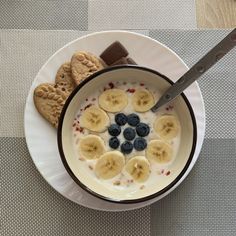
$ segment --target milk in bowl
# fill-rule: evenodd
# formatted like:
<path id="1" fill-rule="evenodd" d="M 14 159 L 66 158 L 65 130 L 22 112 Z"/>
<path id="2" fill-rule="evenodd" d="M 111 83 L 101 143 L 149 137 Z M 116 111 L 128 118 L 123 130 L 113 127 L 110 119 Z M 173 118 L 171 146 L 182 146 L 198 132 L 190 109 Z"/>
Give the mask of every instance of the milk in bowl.
<path id="1" fill-rule="evenodd" d="M 111 82 L 100 88 L 94 93 L 87 97 L 78 111 L 76 115 L 72 126 L 73 144 L 78 161 L 78 168 L 87 172 L 88 178 L 93 178 L 97 183 L 102 185 L 109 189 L 113 189 L 118 192 L 124 192 L 127 198 L 131 197 L 136 192 L 143 191 L 145 187 L 160 183 L 163 178 L 167 178 L 171 173 L 169 166 L 174 160 L 178 151 L 181 131 L 180 123 L 174 107 L 171 103 L 160 109 L 157 113 L 153 113 L 150 109 L 160 97 L 160 93 L 143 83 L 117 82 Z"/>

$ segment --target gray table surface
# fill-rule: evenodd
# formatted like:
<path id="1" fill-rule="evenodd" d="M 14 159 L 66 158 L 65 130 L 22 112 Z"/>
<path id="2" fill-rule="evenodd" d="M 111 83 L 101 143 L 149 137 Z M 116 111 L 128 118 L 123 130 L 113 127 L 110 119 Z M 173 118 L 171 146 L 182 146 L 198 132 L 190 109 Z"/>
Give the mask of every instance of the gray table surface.
<path id="1" fill-rule="evenodd" d="M 85 208 L 71 202 L 53 190 L 38 173 L 31 159 L 26 146 L 23 130 L 23 111 L 26 97 L 31 84 L 37 72 L 50 55 L 66 43 L 82 35 L 87 34 L 87 30 L 100 30 L 101 24 L 97 23 L 96 17 L 89 18 L 89 12 L 93 12 L 92 8 L 96 5 L 99 0 L 82 1 L 62 1 L 62 7 L 55 11 L 55 1 L 38 1 L 34 4 L 24 0 L 16 1 L 1 1 L 0 6 L 0 124 L 1 186 L 1 235 L 132 235 L 159 235 L 163 236 L 180 235 L 236 235 L 236 114 L 235 104 L 236 100 L 236 50 L 234 50 L 199 81 L 200 87 L 205 101 L 207 122 L 205 139 L 199 160 L 186 180 L 172 193 L 160 201 L 148 207 L 136 211 L 114 213 L 102 212 Z M 172 27 L 170 22 L 166 25 L 176 30 L 160 30 L 159 23 L 147 21 L 140 27 L 131 21 L 122 26 L 122 22 L 106 24 L 106 28 L 121 28 L 132 29 L 156 39 L 170 47 L 182 57 L 189 67 L 223 37 L 227 34 L 230 30 L 178 30 L 185 27 L 185 20 L 191 21 L 190 28 L 195 28 L 195 21 L 187 14 L 178 20 L 178 26 Z M 67 10 L 72 13 L 73 18 L 69 16 L 57 21 Z M 42 15 L 34 21 L 33 10 Z M 50 18 L 48 11 L 54 12 Z M 47 6 L 47 10 L 43 11 L 43 6 Z M 24 18 L 24 13 L 31 20 Z M 111 6 L 117 2 L 113 0 Z M 73 11 L 74 7 L 80 11 Z M 22 3 L 24 7 L 18 8 Z M 191 9 L 191 4 L 186 7 Z"/>

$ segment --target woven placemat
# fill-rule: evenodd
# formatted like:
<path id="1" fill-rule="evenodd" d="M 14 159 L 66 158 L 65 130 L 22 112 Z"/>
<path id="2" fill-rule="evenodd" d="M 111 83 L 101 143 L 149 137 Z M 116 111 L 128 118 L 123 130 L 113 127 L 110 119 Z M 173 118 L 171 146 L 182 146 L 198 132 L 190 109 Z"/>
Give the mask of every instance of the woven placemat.
<path id="1" fill-rule="evenodd" d="M 189 29 L 196 28 L 196 24 L 195 5 L 194 0 L 180 0 L 176 1 L 170 0 L 150 0 L 146 1 L 142 0 L 60 0 L 2 0 L 0 7 L 0 28 L 5 29 L 26 29 L 49 30 L 91 30 L 114 29 L 180 29 L 184 28 Z"/>

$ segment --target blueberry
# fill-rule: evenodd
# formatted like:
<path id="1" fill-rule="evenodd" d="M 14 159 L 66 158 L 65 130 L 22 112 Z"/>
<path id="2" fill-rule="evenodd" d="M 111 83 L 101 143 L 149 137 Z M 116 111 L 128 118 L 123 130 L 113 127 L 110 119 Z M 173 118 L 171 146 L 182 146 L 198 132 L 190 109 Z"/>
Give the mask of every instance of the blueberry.
<path id="1" fill-rule="evenodd" d="M 141 137 L 139 137 L 135 139 L 134 144 L 134 148 L 138 151 L 142 151 L 147 147 L 147 143 L 145 139 Z"/>
<path id="2" fill-rule="evenodd" d="M 122 126 L 126 124 L 127 122 L 127 116 L 123 113 L 119 113 L 115 115 L 115 120 L 118 125 Z"/>
<path id="3" fill-rule="evenodd" d="M 148 125 L 144 123 L 140 123 L 136 126 L 136 130 L 137 134 L 141 137 L 144 137 L 148 135 L 150 131 L 150 129 Z"/>
<path id="4" fill-rule="evenodd" d="M 133 113 L 129 115 L 128 116 L 128 120 L 127 120 L 129 125 L 134 126 L 138 126 L 136 125 L 140 123 L 140 119 L 139 116 L 134 113 Z"/>
<path id="5" fill-rule="evenodd" d="M 116 137 L 111 137 L 109 140 L 109 146 L 114 149 L 117 149 L 119 147 L 120 143 L 119 139 Z"/>
<path id="6" fill-rule="evenodd" d="M 132 152 L 133 148 L 133 144 L 131 142 L 127 141 L 126 141 L 122 143 L 121 146 L 121 152 L 124 154 L 128 154 Z"/>
<path id="7" fill-rule="evenodd" d="M 112 124 L 108 129 L 109 134 L 112 136 L 117 136 L 121 133 L 121 129 L 120 126 L 119 126 L 116 124 Z"/>
<path id="8" fill-rule="evenodd" d="M 134 139 L 136 134 L 134 129 L 129 127 L 125 129 L 123 133 L 123 135 L 126 140 L 133 140 Z"/>

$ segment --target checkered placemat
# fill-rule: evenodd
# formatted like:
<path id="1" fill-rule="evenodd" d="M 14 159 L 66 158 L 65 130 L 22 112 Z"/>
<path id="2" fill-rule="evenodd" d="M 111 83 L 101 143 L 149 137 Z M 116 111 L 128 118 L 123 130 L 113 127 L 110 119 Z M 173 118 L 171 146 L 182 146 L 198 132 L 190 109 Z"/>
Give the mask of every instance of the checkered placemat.
<path id="1" fill-rule="evenodd" d="M 53 190 L 42 178 L 34 166 L 27 150 L 23 130 L 23 116 L 25 100 L 32 81 L 37 72 L 48 57 L 64 44 L 88 32 L 76 31 L 37 31 L 15 30 L 0 30 L 0 37 L 1 43 L 0 48 L 1 62 L 0 66 L 1 90 L 1 123 L 0 141 L 1 149 L 2 197 L 2 225 L 3 235 L 94 235 L 195 235 L 235 235 L 236 227 L 232 220 L 236 217 L 235 187 L 236 183 L 235 169 L 236 165 L 236 132 L 235 128 L 236 120 L 234 105 L 235 101 L 236 75 L 235 61 L 236 55 L 234 50 L 199 80 L 200 87 L 202 91 L 206 108 L 207 124 L 206 137 L 200 158 L 189 176 L 180 187 L 164 199 L 150 207 L 130 212 L 115 213 L 99 212 L 84 208 L 68 201 Z M 170 46 L 174 50 L 186 61 L 189 66 L 230 31 L 215 31 L 151 30 L 142 32 Z M 169 38 L 176 38 L 170 42 Z"/>
<path id="2" fill-rule="evenodd" d="M 26 146 L 23 130 L 23 114 L 26 97 L 32 82 L 37 72 L 47 59 L 58 49 L 68 42 L 92 31 L 98 31 L 102 29 L 129 29 L 137 31 L 156 39 L 173 49 L 190 66 L 227 34 L 230 30 L 180 30 L 196 28 L 194 0 L 152 0 L 148 1 L 138 0 L 73 0 L 2 0 L 0 5 L 0 135 L 1 177 L 1 209 L 2 213 L 1 234 L 5 236 L 18 235 L 115 235 L 159 235 L 163 236 L 204 235 L 236 235 L 236 171 L 236 111 L 235 107 L 236 95 L 235 63 L 236 59 L 235 49 L 198 81 L 205 101 L 207 122 L 206 137 L 200 157 L 194 169 L 183 183 L 173 192 L 165 198 L 149 207 L 134 211 L 113 213 L 96 211 L 82 207 L 66 199 L 52 189 L 43 179 L 34 166 Z"/>

